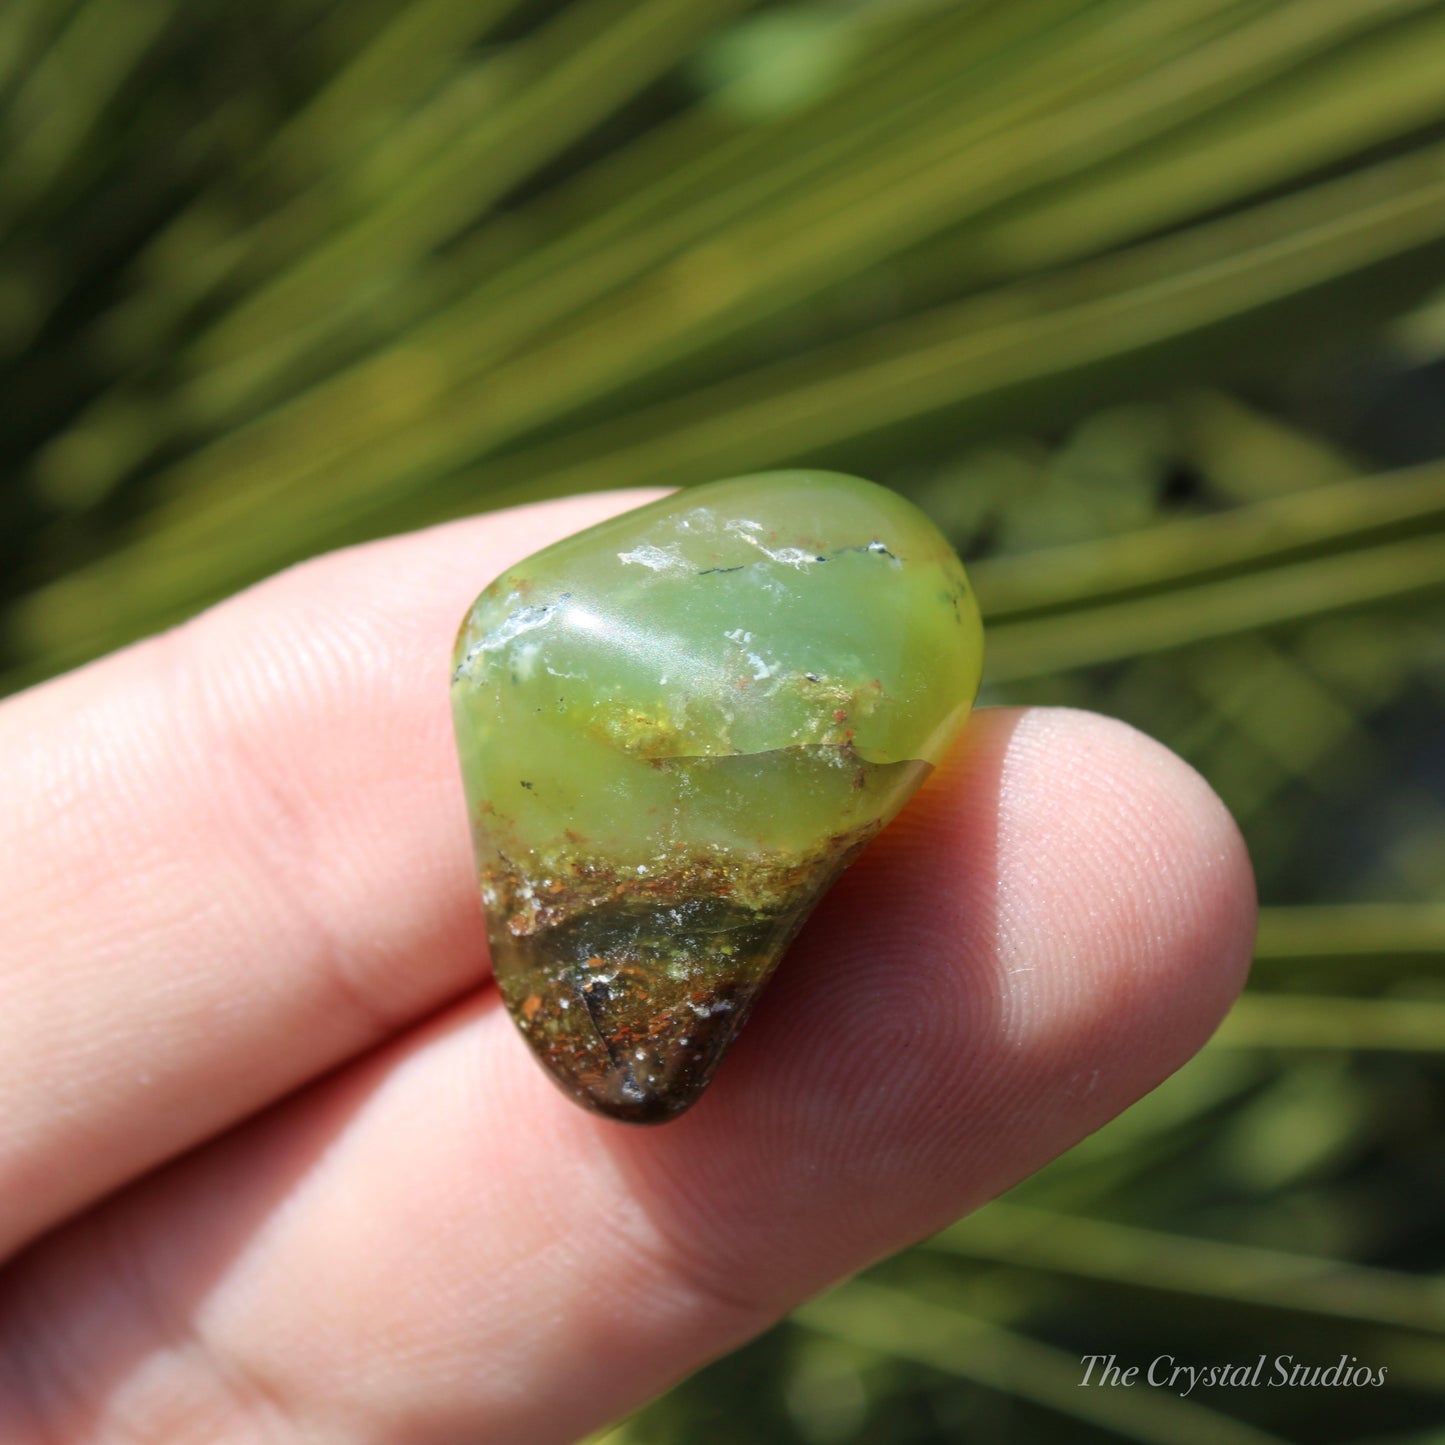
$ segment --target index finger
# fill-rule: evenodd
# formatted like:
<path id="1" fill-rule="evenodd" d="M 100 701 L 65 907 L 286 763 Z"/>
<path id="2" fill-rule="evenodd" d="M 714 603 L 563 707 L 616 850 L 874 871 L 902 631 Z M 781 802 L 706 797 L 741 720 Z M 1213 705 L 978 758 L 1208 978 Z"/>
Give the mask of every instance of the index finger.
<path id="1" fill-rule="evenodd" d="M 0 1258 L 61 1217 L 325 1071 L 477 983 L 488 967 L 451 732 L 447 685 L 451 639 L 464 609 L 491 578 L 532 550 L 655 495 L 625 492 L 526 507 L 330 555 L 273 578 L 177 629 L 7 702 L 0 719 L 0 1061 Z"/>

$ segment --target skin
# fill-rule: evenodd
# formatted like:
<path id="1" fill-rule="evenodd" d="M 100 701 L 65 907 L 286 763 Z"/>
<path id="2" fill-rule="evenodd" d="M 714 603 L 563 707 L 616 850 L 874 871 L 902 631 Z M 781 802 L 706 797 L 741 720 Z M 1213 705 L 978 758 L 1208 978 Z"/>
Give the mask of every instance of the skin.
<path id="1" fill-rule="evenodd" d="M 560 1095 L 517 1038 L 491 983 L 448 716 L 447 658 L 455 626 L 482 582 L 540 546 L 642 500 L 635 492 L 522 508 L 328 556 L 275 578 L 180 627 L 0 706 L 0 1296 L 0 1439 L 16 1444 L 195 1440 L 320 1445 L 568 1441 L 617 1418 L 829 1284 L 937 1229 L 1044 1164 L 1158 1083 L 1204 1043 L 1244 981 L 1256 916 L 1251 871 L 1234 823 L 1204 781 L 1171 753 L 1123 724 L 1075 711 L 990 709 L 975 714 L 958 749 L 818 909 L 705 1099 L 677 1123 L 645 1131 L 588 1116 Z"/>

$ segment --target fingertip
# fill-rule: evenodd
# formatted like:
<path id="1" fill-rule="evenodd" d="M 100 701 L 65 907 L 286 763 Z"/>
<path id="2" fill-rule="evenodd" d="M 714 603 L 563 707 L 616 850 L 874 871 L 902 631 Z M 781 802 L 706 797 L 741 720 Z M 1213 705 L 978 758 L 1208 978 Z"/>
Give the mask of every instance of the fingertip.
<path id="1" fill-rule="evenodd" d="M 1121 720 L 1072 709 L 1032 709 L 1015 715 L 1001 787 L 1000 877 L 1007 882 L 1016 951 L 1054 959 L 1060 988 L 1078 973 L 1080 989 L 1093 984 L 1100 1000 L 1114 1005 L 1115 1030 L 1135 1049 L 1140 1035 L 1176 1052 L 1175 1067 L 1207 1039 L 1244 984 L 1252 952 L 1256 910 L 1252 867 L 1240 831 L 1222 801 L 1199 773 L 1168 748 Z M 1061 993 L 1052 1012 L 1066 1017 Z"/>
<path id="2" fill-rule="evenodd" d="M 1248 858 L 1230 815 L 1199 774 L 1160 745 L 1122 722 L 1067 709 L 985 710 L 975 715 L 957 751 L 823 904 L 785 963 L 709 1096 L 663 1140 L 620 1143 L 665 1233 L 704 1237 L 725 1278 L 792 1295 L 937 1228 L 1032 1172 L 1162 1081 L 1205 1043 L 1244 981 L 1254 926 L 1254 894 Z"/>
<path id="3" fill-rule="evenodd" d="M 1054 1091 L 1092 1096 L 1077 1129 L 1085 1133 L 1178 1069 L 1210 1037 L 1245 982 L 1252 952 L 1256 910 L 1252 868 L 1236 823 L 1206 780 L 1168 748 L 1121 720 L 1073 709 L 982 710 L 938 796 L 922 800 L 936 816 L 924 825 L 931 868 L 952 866 L 971 880 L 961 893 L 970 917 L 940 915 L 934 953 L 946 956 L 949 936 L 971 937 L 997 1004 L 997 1036 L 980 1063 L 1005 1078 L 1017 1072 L 1018 1102 L 1055 1107 Z M 1017 1053 L 1033 1060 L 1026 1072 L 1010 1067 Z M 955 802 L 951 851 L 947 820 L 949 798 Z M 979 938 L 981 923 L 992 918 L 991 937 Z"/>

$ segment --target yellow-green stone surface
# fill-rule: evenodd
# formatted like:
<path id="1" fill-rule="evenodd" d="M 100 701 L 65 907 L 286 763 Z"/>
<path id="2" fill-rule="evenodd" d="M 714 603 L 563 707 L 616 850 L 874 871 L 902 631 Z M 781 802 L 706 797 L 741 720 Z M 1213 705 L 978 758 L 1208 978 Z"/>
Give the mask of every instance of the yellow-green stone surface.
<path id="1" fill-rule="evenodd" d="M 834 473 L 796 471 L 747 476 L 681 492 L 544 548 L 490 583 L 464 619 L 454 650 L 453 709 L 496 978 L 514 1021 L 555 1078 L 578 1102 L 617 1118 L 648 1123 L 676 1116 L 700 1096 L 787 945 L 838 873 L 897 812 L 958 734 L 977 690 L 982 644 L 978 613 L 960 561 L 935 527 L 912 504 L 872 483 Z"/>

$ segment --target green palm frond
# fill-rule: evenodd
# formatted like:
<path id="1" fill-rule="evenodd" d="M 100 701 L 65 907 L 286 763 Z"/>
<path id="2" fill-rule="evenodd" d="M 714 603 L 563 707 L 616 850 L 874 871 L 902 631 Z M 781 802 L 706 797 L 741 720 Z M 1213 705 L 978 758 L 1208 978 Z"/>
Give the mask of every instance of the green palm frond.
<path id="1" fill-rule="evenodd" d="M 997 1325 L 943 1308 L 885 1286 L 859 1280 L 794 1313 L 803 1326 L 866 1348 L 921 1363 L 1038 1404 L 1079 1422 L 1102 1427 L 1118 1438 L 1153 1445 L 1282 1445 L 1280 1437 L 1238 1422 L 1203 1405 L 1161 1391 L 1080 1389 L 1080 1363 L 1074 1356 Z"/>

